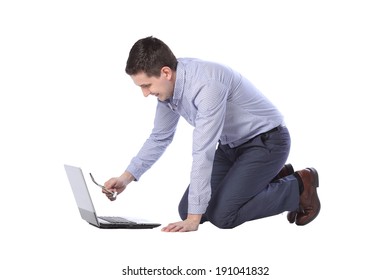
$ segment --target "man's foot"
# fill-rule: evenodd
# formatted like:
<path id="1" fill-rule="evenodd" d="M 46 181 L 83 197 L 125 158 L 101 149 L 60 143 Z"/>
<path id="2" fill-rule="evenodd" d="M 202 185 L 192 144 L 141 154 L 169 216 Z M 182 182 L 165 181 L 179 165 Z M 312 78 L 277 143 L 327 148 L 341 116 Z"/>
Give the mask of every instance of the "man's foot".
<path id="1" fill-rule="evenodd" d="M 318 216 L 321 207 L 319 198 L 317 193 L 317 189 L 319 186 L 319 179 L 318 172 L 313 168 L 305 168 L 307 169 L 295 172 L 300 178 L 303 184 L 303 191 L 300 196 L 300 209 L 297 211 L 288 213 L 287 218 L 291 224 L 294 222 L 298 225 L 302 226 L 307 224 L 314 220 Z"/>
<path id="2" fill-rule="evenodd" d="M 274 181 L 290 175 L 294 174 L 294 169 L 292 165 L 290 164 L 285 164 L 282 169 L 281 169 L 277 175 L 272 181 Z M 295 223 L 298 212 L 299 211 L 291 211 L 287 213 L 287 218 L 290 223 Z"/>
<path id="3" fill-rule="evenodd" d="M 272 181 L 274 181 L 290 175 L 294 174 L 294 169 L 292 165 L 290 164 L 285 164 L 278 174 Z M 287 218 L 290 223 L 295 223 L 298 212 L 296 211 L 291 211 L 287 213 Z"/>

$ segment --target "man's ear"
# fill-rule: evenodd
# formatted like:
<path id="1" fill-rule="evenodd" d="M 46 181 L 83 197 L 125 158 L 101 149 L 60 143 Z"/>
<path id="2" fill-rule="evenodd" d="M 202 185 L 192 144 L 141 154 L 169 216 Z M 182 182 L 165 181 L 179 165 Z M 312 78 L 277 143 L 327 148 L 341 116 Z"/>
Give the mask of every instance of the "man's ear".
<path id="1" fill-rule="evenodd" d="M 171 68 L 167 66 L 163 66 L 165 67 L 162 67 L 161 71 L 161 75 L 163 75 L 167 80 L 171 80 L 173 75 L 173 72 Z"/>

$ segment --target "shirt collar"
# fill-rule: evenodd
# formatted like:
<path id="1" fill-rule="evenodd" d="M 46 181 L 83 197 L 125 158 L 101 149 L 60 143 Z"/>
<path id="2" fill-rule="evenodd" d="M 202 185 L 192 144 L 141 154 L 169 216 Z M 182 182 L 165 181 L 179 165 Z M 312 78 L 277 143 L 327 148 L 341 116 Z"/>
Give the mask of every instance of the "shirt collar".
<path id="1" fill-rule="evenodd" d="M 184 64 L 178 60 L 178 63 L 176 71 L 176 78 L 175 83 L 173 96 L 171 101 L 170 99 L 170 103 L 176 107 L 177 107 L 179 103 L 182 98 L 184 90 L 185 80 L 185 71 Z"/>

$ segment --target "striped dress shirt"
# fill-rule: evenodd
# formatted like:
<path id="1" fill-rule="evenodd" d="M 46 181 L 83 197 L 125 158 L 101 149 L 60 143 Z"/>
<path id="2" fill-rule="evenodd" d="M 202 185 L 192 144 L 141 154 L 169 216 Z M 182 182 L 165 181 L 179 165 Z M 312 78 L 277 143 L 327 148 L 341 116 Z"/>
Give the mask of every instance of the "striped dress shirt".
<path id="1" fill-rule="evenodd" d="M 206 211 L 211 195 L 210 179 L 216 146 L 218 142 L 224 145 L 228 145 L 233 148 L 242 144 L 259 134 L 267 131 L 283 123 L 283 117 L 276 107 L 250 82 L 238 73 L 223 65 L 191 58 L 179 58 L 173 96 L 170 100 L 162 102 L 158 101 L 156 111 L 153 130 L 138 153 L 131 161 L 127 169 L 137 180 L 158 160 L 173 139 L 178 121 L 181 116 L 194 127 L 193 135 L 192 154 L 193 159 L 188 201 L 188 214 L 202 214 Z"/>

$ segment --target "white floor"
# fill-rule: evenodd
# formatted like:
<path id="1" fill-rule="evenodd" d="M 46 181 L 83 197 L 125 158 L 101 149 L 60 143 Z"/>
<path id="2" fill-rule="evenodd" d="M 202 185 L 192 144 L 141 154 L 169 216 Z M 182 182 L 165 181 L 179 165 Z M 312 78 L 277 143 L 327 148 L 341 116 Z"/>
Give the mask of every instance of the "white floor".
<path id="1" fill-rule="evenodd" d="M 0 279 L 67 279 L 75 277 L 89 279 L 124 279 L 122 268 L 204 268 L 209 274 L 196 279 L 216 279 L 217 267 L 269 267 L 269 279 L 308 279 L 353 278 L 388 279 L 389 231 L 387 224 L 389 189 L 388 177 L 389 137 L 387 121 L 390 117 L 387 98 L 389 91 L 389 8 L 380 1 L 329 1 L 320 4 L 309 1 L 278 1 L 274 3 L 251 1 L 197 1 L 184 4 L 180 1 L 114 1 L 21 1 L 0 3 L 0 78 L 0 117 L 1 121 L 0 170 L 2 190 L 0 206 L 2 217 L 0 247 L 1 264 Z M 248 223 L 232 230 L 220 230 L 207 223 L 196 232 L 187 234 L 166 234 L 157 229 L 137 231 L 123 230 L 98 230 L 81 220 L 63 168 L 64 163 L 81 166 L 101 182 L 121 173 L 150 132 L 156 101 L 152 98 L 145 99 L 124 71 L 129 48 L 137 39 L 153 35 L 165 41 L 179 57 L 190 56 L 222 62 L 238 70 L 253 81 L 284 113 L 293 140 L 289 161 L 298 169 L 313 166 L 319 171 L 322 211 L 315 221 L 303 228 L 288 224 L 285 214 Z M 180 125 L 173 143 L 158 163 L 138 182 L 133 184 L 113 203 L 108 202 L 92 184 L 90 190 L 99 214 L 141 215 L 165 224 L 178 220 L 177 204 L 188 182 L 191 165 L 191 128 L 183 121 Z M 251 279 L 238 274 L 237 279 Z"/>

